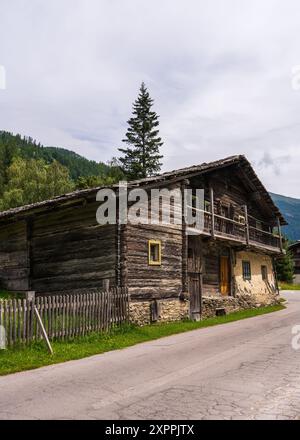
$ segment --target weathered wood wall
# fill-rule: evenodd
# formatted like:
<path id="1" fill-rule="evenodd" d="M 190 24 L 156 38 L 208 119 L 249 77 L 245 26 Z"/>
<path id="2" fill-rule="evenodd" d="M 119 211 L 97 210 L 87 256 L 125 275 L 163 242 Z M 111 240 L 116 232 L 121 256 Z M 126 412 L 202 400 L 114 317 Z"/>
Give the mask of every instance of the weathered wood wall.
<path id="1" fill-rule="evenodd" d="M 102 286 L 103 279 L 109 279 L 111 287 L 115 285 L 116 269 L 116 225 L 110 225 L 100 226 L 96 220 L 96 211 L 99 204 L 91 203 L 84 206 L 66 208 L 62 208 L 58 211 L 36 218 L 33 223 L 31 244 L 32 248 L 32 290 L 42 293 L 58 292 L 72 290 L 72 291 Z"/>
<path id="2" fill-rule="evenodd" d="M 75 206 L 63 207 L 14 223 L 1 226 L 0 231 L 0 280 L 4 289 L 20 291 L 33 290 L 40 294 L 57 293 L 65 291 L 75 292 L 91 288 L 101 288 L 104 280 L 110 280 L 110 287 L 116 286 L 117 242 L 117 232 L 116 225 L 110 225 L 100 226 L 96 220 L 96 210 L 99 205 L 94 202 Z"/>
<path id="3" fill-rule="evenodd" d="M 28 277 L 29 272 L 28 255 L 28 251 L 26 235 L 27 228 L 26 221 L 21 221 L 23 222 L 13 223 L 0 227 L 0 280 L 1 288 L 9 290 L 29 290 Z"/>
<path id="4" fill-rule="evenodd" d="M 171 224 L 162 224 L 158 225 L 152 224 L 129 224 L 123 227 L 123 232 L 121 236 L 122 248 L 121 263 L 123 284 L 128 286 L 129 292 L 133 301 L 138 300 L 177 298 L 182 291 L 183 273 L 182 259 L 183 247 L 183 232 L 181 224 L 175 224 L 174 218 L 182 221 L 181 195 L 179 192 L 179 198 L 171 198 L 171 203 L 170 216 Z M 149 240 L 161 240 L 161 266 L 149 265 L 148 258 L 148 244 Z M 162 211 L 163 203 L 168 202 L 168 194 L 152 194 L 152 209 L 162 222 Z M 176 190 L 180 189 L 180 184 L 174 184 L 167 189 Z M 149 209 L 148 218 L 150 221 L 150 214 L 151 206 L 149 203 Z M 150 201 L 150 191 L 148 195 Z"/>

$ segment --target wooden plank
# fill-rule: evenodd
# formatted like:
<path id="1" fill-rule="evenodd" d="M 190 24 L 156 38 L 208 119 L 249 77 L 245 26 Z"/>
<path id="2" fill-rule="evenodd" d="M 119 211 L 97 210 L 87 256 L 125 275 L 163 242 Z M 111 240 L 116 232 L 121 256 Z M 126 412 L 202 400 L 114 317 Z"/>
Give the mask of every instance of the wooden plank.
<path id="1" fill-rule="evenodd" d="M 37 318 L 38 323 L 42 332 L 44 338 L 47 344 L 47 346 L 51 355 L 53 355 L 53 350 L 51 345 L 45 328 L 43 324 L 42 320 L 38 311 L 36 307 L 34 305 L 34 312 Z"/>

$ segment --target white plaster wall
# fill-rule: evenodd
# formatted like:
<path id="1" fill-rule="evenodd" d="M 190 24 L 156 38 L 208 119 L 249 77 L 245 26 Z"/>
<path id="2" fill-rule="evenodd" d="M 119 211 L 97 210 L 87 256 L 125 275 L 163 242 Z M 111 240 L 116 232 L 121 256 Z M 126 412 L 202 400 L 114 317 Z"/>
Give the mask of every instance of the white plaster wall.
<path id="1" fill-rule="evenodd" d="M 234 273 L 236 284 L 236 293 L 241 294 L 248 293 L 256 295 L 266 295 L 273 294 L 276 290 L 275 283 L 275 279 L 273 270 L 272 259 L 270 256 L 252 252 L 247 252 L 243 251 L 236 254 L 236 264 L 234 268 Z M 242 261 L 249 261 L 251 266 L 251 280 L 244 280 L 243 278 Z M 263 265 L 267 266 L 268 276 L 268 282 L 264 281 L 262 278 L 261 266 Z"/>

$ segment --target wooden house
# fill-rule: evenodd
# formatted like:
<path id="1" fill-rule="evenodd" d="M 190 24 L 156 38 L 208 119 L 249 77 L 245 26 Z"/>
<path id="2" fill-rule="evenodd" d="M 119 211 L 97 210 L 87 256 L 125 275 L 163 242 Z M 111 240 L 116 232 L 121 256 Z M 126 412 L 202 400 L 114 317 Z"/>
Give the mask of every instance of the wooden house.
<path id="1" fill-rule="evenodd" d="M 128 182 L 128 189 L 143 188 L 149 193 L 155 188 L 204 189 L 205 204 L 203 208 L 204 228 L 192 231 L 185 221 L 180 224 L 117 224 L 99 225 L 95 218 L 99 204 L 96 200 L 97 188 L 78 191 L 46 201 L 0 213 L 0 281 L 2 288 L 14 291 L 34 291 L 40 295 L 86 291 L 101 289 L 106 285 L 128 287 L 131 299 L 130 305 L 132 320 L 141 324 L 157 320 L 173 320 L 188 317 L 210 316 L 223 310 L 228 311 L 274 302 L 277 293 L 273 264 L 274 258 L 282 253 L 282 242 L 280 229 L 286 222 L 247 160 L 244 156 L 234 156 L 225 159 L 177 170 L 137 181 Z"/>
<path id="2" fill-rule="evenodd" d="M 295 275 L 294 279 L 294 283 L 296 284 L 300 284 L 300 241 L 298 241 L 289 246 L 289 249 L 292 255 L 294 262 L 294 275 Z"/>

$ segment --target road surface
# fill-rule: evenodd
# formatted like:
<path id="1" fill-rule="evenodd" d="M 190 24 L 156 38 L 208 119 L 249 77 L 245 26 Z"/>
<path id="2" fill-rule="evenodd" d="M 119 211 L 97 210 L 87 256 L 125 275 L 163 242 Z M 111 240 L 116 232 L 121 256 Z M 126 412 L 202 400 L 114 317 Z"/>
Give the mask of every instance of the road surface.
<path id="1" fill-rule="evenodd" d="M 300 292 L 290 292 L 285 294 L 289 302 L 286 310 L 241 321 L 193 331 L 134 346 L 123 350 L 111 352 L 80 360 L 15 374 L 0 378 L 0 419 L 300 419 L 300 351 L 292 348 L 292 327 L 300 324 Z"/>

